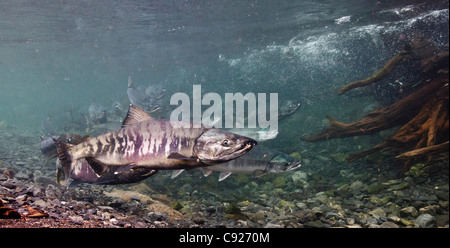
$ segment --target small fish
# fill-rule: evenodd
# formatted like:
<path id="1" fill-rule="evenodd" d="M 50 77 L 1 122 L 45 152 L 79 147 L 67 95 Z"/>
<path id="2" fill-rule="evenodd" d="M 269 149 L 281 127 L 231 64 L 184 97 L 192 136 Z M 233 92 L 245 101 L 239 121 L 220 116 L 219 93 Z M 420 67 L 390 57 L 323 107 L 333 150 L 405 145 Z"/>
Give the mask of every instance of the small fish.
<path id="1" fill-rule="evenodd" d="M 163 86 L 159 84 L 155 84 L 153 85 L 149 85 L 145 90 L 145 94 L 149 97 L 153 99 L 160 99 L 164 96 L 166 92 L 166 88 Z"/>
<path id="2" fill-rule="evenodd" d="M 88 110 L 90 119 L 91 122 L 97 124 L 101 123 L 105 123 L 107 120 L 107 112 L 105 107 L 100 105 L 97 103 L 92 103 L 89 108 Z"/>
<path id="3" fill-rule="evenodd" d="M 111 110 L 110 112 L 112 117 L 119 116 L 123 116 L 124 113 L 126 113 L 126 109 L 124 109 L 121 103 L 117 101 L 114 101 L 111 106 Z"/>
<path id="4" fill-rule="evenodd" d="M 144 110 L 148 113 L 153 113 L 159 111 L 161 108 L 161 101 L 160 101 L 166 90 L 162 87 L 157 88 L 152 86 L 148 86 L 144 92 L 139 90 L 134 87 L 132 83 L 131 76 L 129 76 L 128 80 L 128 84 L 127 95 L 129 100 L 131 104 L 139 107 Z"/>
<path id="5" fill-rule="evenodd" d="M 173 128 L 171 121 L 162 119 L 158 120 L 152 118 L 141 109 L 131 104 L 121 129 L 92 138 L 88 138 L 78 145 L 72 145 L 59 140 L 56 144 L 58 156 L 62 164 L 62 172 L 67 182 L 79 159 L 85 159 L 96 173 L 100 175 L 112 166 L 123 166 L 128 165 L 134 169 L 143 167 L 149 169 L 162 170 L 190 169 L 223 163 L 241 156 L 249 151 L 257 144 L 255 140 L 219 129 L 201 127 L 197 128 Z"/>
<path id="6" fill-rule="evenodd" d="M 275 139 L 279 133 L 278 130 L 274 130 L 263 128 L 255 127 L 257 128 L 225 128 L 225 130 L 230 132 L 248 137 L 256 140 L 257 141 L 263 141 L 268 140 Z M 279 103 L 280 107 L 278 114 L 278 121 L 285 119 L 295 113 L 299 108 L 301 104 L 300 102 L 290 100 L 286 100 Z M 215 118 L 214 121 L 206 119 L 205 124 L 209 126 L 213 126 L 222 121 L 222 118 Z M 243 125 L 248 122 L 248 118 L 242 119 L 236 119 L 236 122 L 242 123 Z M 248 114 L 250 115 L 254 115 L 256 119 L 256 113 L 252 113 L 254 112 Z M 231 113 L 225 112 L 224 115 L 230 114 Z"/>
<path id="7" fill-rule="evenodd" d="M 50 136 L 55 135 L 55 130 L 54 130 L 52 122 L 50 116 L 47 116 L 46 118 L 41 121 L 41 128 L 44 133 L 45 136 Z"/>
<path id="8" fill-rule="evenodd" d="M 273 139 L 278 135 L 278 130 L 274 130 L 259 128 L 233 128 L 231 129 L 224 129 L 226 130 L 233 133 L 248 137 L 253 139 L 257 141 L 263 141 Z"/>
<path id="9" fill-rule="evenodd" d="M 279 120 L 280 120 L 284 119 L 293 114 L 298 110 L 301 104 L 300 102 L 296 101 L 288 100 L 284 100 L 286 101 L 281 101 L 279 110 L 278 119 Z"/>
<path id="10" fill-rule="evenodd" d="M 278 173 L 296 170 L 301 166 L 300 161 L 290 156 L 280 152 L 275 151 L 271 149 L 260 147 L 256 147 L 246 154 L 234 160 L 225 163 L 207 167 L 201 169 L 203 172 L 204 176 L 208 176 L 214 171 L 220 172 L 219 181 L 225 180 L 229 176 L 232 174 L 251 174 L 255 178 L 260 177 L 269 173 Z M 171 178 L 174 178 L 180 174 L 183 170 L 173 171 Z"/>
<path id="11" fill-rule="evenodd" d="M 145 99 L 147 96 L 144 92 L 140 91 L 133 86 L 131 76 L 129 76 L 128 79 L 128 85 L 127 94 L 129 99 L 131 103 L 132 104 L 136 106 L 141 106 L 141 105 L 145 100 Z"/>

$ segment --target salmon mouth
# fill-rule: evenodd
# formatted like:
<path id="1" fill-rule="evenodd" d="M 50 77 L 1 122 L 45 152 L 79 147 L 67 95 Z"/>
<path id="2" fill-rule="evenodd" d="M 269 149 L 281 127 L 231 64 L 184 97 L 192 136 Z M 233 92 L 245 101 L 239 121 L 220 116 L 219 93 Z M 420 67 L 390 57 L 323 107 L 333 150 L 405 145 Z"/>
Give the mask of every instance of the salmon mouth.
<path id="1" fill-rule="evenodd" d="M 300 162 L 295 162 L 289 165 L 286 169 L 286 171 L 292 171 L 297 169 L 301 167 L 301 162 L 299 161 Z"/>
<path id="2" fill-rule="evenodd" d="M 244 151 L 252 149 L 256 144 L 257 146 L 257 141 L 256 141 L 252 139 L 248 141 L 247 141 L 242 149 Z"/>
<path id="3" fill-rule="evenodd" d="M 243 155 L 244 154 L 250 150 L 256 145 L 257 145 L 257 141 L 253 140 L 254 139 L 250 139 L 246 141 L 241 145 L 239 147 L 227 154 L 225 155 L 228 156 L 233 156 L 235 157 L 231 159 L 233 159 Z"/>
<path id="4" fill-rule="evenodd" d="M 161 106 L 159 105 L 154 106 L 150 111 L 149 109 L 149 113 L 153 113 L 160 110 L 161 108 Z"/>
<path id="5" fill-rule="evenodd" d="M 237 158 L 243 155 L 252 149 L 257 143 L 255 140 L 251 139 L 245 141 L 240 145 L 234 148 L 235 149 L 231 149 L 221 152 L 222 153 L 216 155 L 216 159 L 210 159 L 209 161 L 214 163 L 221 163 L 229 161 Z M 207 161 L 208 160 L 203 160 L 203 162 Z"/>

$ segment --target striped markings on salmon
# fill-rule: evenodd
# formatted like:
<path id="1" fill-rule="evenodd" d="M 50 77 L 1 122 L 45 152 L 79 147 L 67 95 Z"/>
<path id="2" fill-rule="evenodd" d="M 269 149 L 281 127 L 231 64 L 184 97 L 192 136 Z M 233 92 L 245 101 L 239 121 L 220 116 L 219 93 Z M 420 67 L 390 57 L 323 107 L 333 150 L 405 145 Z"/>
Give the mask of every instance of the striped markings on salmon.
<path id="1" fill-rule="evenodd" d="M 174 127 L 172 121 L 152 118 L 137 106 L 131 105 L 120 129 L 91 138 L 87 137 L 84 141 L 76 145 L 69 144 L 60 140 L 56 141 L 57 152 L 62 165 L 60 169 L 67 183 L 73 170 L 80 159 L 85 159 L 99 176 L 111 166 L 117 166 L 130 165 L 130 169 L 143 168 L 159 170 L 189 169 L 214 165 L 226 162 L 239 157 L 250 151 L 257 142 L 250 138 L 222 130 L 213 128 L 187 126 L 183 124 Z"/>

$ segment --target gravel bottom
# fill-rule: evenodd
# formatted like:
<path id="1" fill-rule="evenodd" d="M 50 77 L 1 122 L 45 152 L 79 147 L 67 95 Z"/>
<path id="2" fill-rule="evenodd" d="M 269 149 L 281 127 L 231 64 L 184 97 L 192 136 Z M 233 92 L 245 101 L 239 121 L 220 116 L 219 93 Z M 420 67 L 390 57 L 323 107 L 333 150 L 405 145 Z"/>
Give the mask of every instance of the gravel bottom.
<path id="1" fill-rule="evenodd" d="M 269 175 L 255 179 L 245 175 L 234 175 L 219 183 L 215 174 L 205 178 L 197 171 L 185 172 L 174 180 L 170 179 L 170 172 L 160 172 L 146 180 L 135 184 L 107 186 L 84 184 L 68 188 L 56 184 L 54 164 L 42 156 L 33 138 L 22 134 L 14 134 L 0 131 L 0 139 L 11 143 L 0 143 L 0 227 L 5 228 L 203 228 L 324 228 L 333 227 L 356 228 L 422 228 L 449 227 L 449 208 L 448 157 L 431 164 L 418 163 L 402 176 L 395 174 L 399 167 L 374 165 L 352 166 L 339 161 L 339 156 L 327 156 L 327 151 L 316 154 L 301 154 L 311 159 L 305 160 L 301 170 L 288 173 Z"/>

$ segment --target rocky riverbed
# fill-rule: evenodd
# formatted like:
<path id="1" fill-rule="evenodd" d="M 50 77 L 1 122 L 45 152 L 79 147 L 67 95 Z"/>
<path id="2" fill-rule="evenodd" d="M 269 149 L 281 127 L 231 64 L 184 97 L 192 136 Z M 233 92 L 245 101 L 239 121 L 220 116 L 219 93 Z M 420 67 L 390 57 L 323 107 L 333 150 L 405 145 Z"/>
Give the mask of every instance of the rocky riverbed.
<path id="1" fill-rule="evenodd" d="M 301 170 L 284 174 L 270 175 L 255 179 L 245 175 L 233 175 L 223 182 L 218 182 L 216 173 L 204 179 L 199 171 L 186 172 L 174 179 L 170 179 L 170 172 L 160 172 L 146 180 L 131 185 L 107 186 L 84 184 L 68 188 L 56 184 L 54 160 L 49 161 L 40 154 L 37 135 L 10 129 L 0 129 L 0 208 L 0 227 L 15 228 L 54 227 L 129 228 L 228 227 L 280 228 L 333 227 L 360 228 L 422 228 L 449 227 L 449 208 L 448 157 L 433 163 L 417 163 L 401 176 L 397 175 L 398 168 L 374 163 L 363 166 L 350 165 L 344 162 L 340 153 L 318 152 L 314 153 L 306 151 L 292 154 L 303 157 Z"/>

